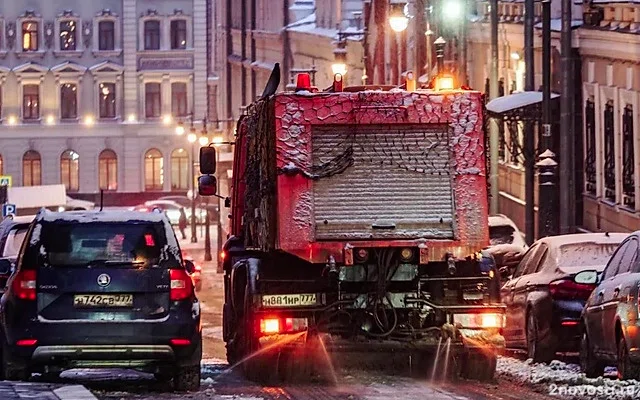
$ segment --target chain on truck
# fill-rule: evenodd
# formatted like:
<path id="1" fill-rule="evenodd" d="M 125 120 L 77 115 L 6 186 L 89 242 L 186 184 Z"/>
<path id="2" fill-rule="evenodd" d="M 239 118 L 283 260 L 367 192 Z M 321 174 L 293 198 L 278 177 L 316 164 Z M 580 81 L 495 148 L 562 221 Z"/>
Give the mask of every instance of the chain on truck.
<path id="1" fill-rule="evenodd" d="M 313 349 L 320 341 L 330 351 L 407 351 L 420 366 L 430 365 L 446 342 L 457 374 L 474 379 L 492 379 L 496 365 L 496 349 L 503 346 L 504 306 L 500 304 L 498 275 L 492 257 L 483 251 L 489 242 L 483 94 L 455 86 L 452 76 L 437 76 L 427 88 L 416 89 L 416 80 L 408 79 L 403 87 L 342 87 L 341 75 L 336 75 L 334 85 L 323 92 L 311 87 L 309 75 L 299 74 L 295 92 L 275 93 L 280 78 L 277 65 L 261 99 L 250 105 L 237 124 L 231 196 L 230 234 L 221 254 L 224 270 L 225 302 L 223 312 L 223 333 L 230 365 L 242 361 L 242 369 L 250 379 L 263 380 L 313 368 Z M 214 194 L 214 177 L 200 176 L 200 194 Z M 201 165 L 215 165 L 215 152 L 201 151 Z"/>

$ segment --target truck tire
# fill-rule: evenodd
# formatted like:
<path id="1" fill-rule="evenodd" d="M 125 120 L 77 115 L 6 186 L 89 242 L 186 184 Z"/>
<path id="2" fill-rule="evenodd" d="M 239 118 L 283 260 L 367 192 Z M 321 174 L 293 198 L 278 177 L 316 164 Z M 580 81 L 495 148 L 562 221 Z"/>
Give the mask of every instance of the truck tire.
<path id="1" fill-rule="evenodd" d="M 486 354 L 479 352 L 470 352 L 465 358 L 462 368 L 462 378 L 484 382 L 488 382 L 494 379 L 497 363 L 497 356 L 494 354 Z"/>
<path id="2" fill-rule="evenodd" d="M 244 312 L 239 321 L 238 332 L 242 349 L 241 353 L 243 358 L 242 366 L 245 377 L 252 381 L 263 384 L 273 384 L 278 383 L 279 379 L 278 369 L 279 351 L 259 353 L 260 349 L 260 344 L 258 339 L 255 335 L 254 316 L 249 285 L 245 287 L 244 300 Z"/>

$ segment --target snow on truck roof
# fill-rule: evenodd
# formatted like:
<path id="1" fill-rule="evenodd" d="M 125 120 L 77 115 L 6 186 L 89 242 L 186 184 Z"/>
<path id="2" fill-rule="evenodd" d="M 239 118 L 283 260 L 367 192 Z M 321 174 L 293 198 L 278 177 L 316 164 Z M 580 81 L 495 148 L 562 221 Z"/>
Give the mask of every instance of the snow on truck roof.
<path id="1" fill-rule="evenodd" d="M 41 221 L 53 222 L 56 221 L 64 221 L 81 223 L 102 222 L 131 222 L 135 221 L 140 222 L 163 222 L 167 219 L 164 213 L 152 212 L 124 211 L 119 210 L 115 211 L 79 211 L 55 212 L 44 210 L 37 215 L 36 220 Z"/>

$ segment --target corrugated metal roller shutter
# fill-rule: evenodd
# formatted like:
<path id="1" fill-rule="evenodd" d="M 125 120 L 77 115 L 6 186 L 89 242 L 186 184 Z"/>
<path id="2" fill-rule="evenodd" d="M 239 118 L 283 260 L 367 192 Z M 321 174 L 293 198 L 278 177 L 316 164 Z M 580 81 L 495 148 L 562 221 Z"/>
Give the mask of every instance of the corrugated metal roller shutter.
<path id="1" fill-rule="evenodd" d="M 323 127 L 315 129 L 313 133 L 313 157 L 314 167 L 343 171 L 314 182 L 314 213 L 316 228 L 316 239 L 381 239 L 434 238 L 445 239 L 454 237 L 453 217 L 454 209 L 450 171 L 449 136 L 447 126 L 410 126 L 402 127 L 394 126 L 361 127 L 345 126 Z M 345 158 L 349 159 L 349 167 L 336 168 L 330 164 L 337 162 L 345 163 Z"/>

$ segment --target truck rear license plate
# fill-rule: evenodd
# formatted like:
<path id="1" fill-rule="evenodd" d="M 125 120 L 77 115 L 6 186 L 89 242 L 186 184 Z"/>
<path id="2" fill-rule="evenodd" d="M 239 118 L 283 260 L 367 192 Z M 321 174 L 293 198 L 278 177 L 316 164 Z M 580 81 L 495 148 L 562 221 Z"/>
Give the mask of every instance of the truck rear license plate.
<path id="1" fill-rule="evenodd" d="M 119 307 L 133 307 L 133 295 L 129 294 L 120 294 L 112 295 L 101 294 L 97 295 L 74 295 L 74 307 L 83 308 Z"/>
<path id="2" fill-rule="evenodd" d="M 262 295 L 262 307 L 298 307 L 313 306 L 317 304 L 317 294 L 289 294 L 285 295 Z"/>

